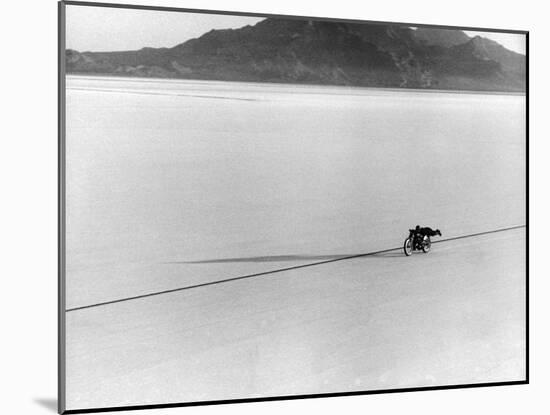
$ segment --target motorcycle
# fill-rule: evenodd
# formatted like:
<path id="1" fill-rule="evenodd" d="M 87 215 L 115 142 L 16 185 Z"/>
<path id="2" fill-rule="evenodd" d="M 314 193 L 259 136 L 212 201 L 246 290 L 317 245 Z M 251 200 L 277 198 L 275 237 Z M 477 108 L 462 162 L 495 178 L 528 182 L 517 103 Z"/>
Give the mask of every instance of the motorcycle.
<path id="1" fill-rule="evenodd" d="M 429 253 L 431 246 L 431 238 L 425 234 L 424 236 L 418 235 L 414 229 L 409 229 L 409 236 L 405 239 L 403 249 L 406 256 L 412 255 L 413 251 L 418 251 L 422 250 L 425 253 Z"/>

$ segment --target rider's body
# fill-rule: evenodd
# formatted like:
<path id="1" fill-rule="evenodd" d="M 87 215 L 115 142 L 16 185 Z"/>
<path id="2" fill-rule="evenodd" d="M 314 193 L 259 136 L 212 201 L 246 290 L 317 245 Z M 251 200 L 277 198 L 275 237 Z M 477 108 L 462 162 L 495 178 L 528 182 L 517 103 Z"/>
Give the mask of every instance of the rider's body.
<path id="1" fill-rule="evenodd" d="M 432 228 L 428 227 L 421 227 L 418 225 L 416 225 L 415 230 L 415 238 L 419 241 L 423 240 L 425 237 L 429 237 L 438 235 L 441 236 L 441 233 L 439 229 L 433 230 Z"/>

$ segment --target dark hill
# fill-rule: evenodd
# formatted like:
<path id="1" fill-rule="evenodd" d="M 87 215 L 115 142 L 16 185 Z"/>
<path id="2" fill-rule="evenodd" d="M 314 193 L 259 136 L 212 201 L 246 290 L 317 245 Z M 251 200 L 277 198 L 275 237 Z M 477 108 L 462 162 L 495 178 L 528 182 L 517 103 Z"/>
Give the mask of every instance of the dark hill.
<path id="1" fill-rule="evenodd" d="M 404 26 L 375 24 L 361 24 L 268 18 L 254 25 L 237 29 L 215 30 L 171 48 L 145 48 L 135 51 L 113 52 L 79 52 L 72 50 L 66 51 L 68 73 L 85 73 L 239 81 L 303 83 L 381 87 L 396 87 L 520 91 L 525 87 L 525 58 L 487 39 L 469 38 L 462 31 L 445 30 L 445 40 L 435 42 L 441 29 L 422 29 L 423 35 L 419 38 L 418 32 Z M 426 40 L 430 30 L 434 31 L 430 42 Z M 462 44 L 451 40 L 466 39 Z"/>

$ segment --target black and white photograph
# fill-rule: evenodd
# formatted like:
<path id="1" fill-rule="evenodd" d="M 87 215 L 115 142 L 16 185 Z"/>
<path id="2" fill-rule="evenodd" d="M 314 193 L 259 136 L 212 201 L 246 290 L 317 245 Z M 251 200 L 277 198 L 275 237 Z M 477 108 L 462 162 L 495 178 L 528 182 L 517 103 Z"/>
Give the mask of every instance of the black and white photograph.
<path id="1" fill-rule="evenodd" d="M 343 395 L 528 383 L 528 164 L 528 31 L 495 29 L 219 11 L 103 5 L 67 1 L 60 3 L 60 374 L 59 411 L 74 411 Z"/>

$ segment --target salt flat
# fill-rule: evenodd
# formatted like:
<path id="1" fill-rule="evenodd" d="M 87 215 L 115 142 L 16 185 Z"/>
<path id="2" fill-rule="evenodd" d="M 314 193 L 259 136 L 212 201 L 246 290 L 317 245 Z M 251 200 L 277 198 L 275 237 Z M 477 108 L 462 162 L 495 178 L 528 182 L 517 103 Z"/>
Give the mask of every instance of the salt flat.
<path id="1" fill-rule="evenodd" d="M 419 224 L 441 228 L 444 239 L 525 224 L 525 96 L 519 95 L 480 94 L 214 82 L 77 77 L 67 79 L 67 253 L 66 371 L 67 377 L 67 409 L 370 390 L 422 386 L 519 380 L 525 378 L 525 227 L 434 244 L 432 253 L 405 257 L 400 250 L 241 279 L 234 278 L 401 246 L 409 227 Z M 96 304 L 207 283 L 215 284 L 103 305 Z"/>
<path id="2" fill-rule="evenodd" d="M 525 96 L 519 95 L 478 94 L 239 83 L 80 77 L 69 76 L 67 82 L 67 309 L 300 264 L 400 246 L 408 228 L 418 223 L 441 228 L 445 237 L 525 224 Z"/>
<path id="3" fill-rule="evenodd" d="M 525 228 L 433 244 L 433 252 L 406 257 L 399 251 L 353 259 L 114 304 L 67 312 L 67 409 L 304 394 L 470 383 L 524 380 L 525 373 Z"/>

